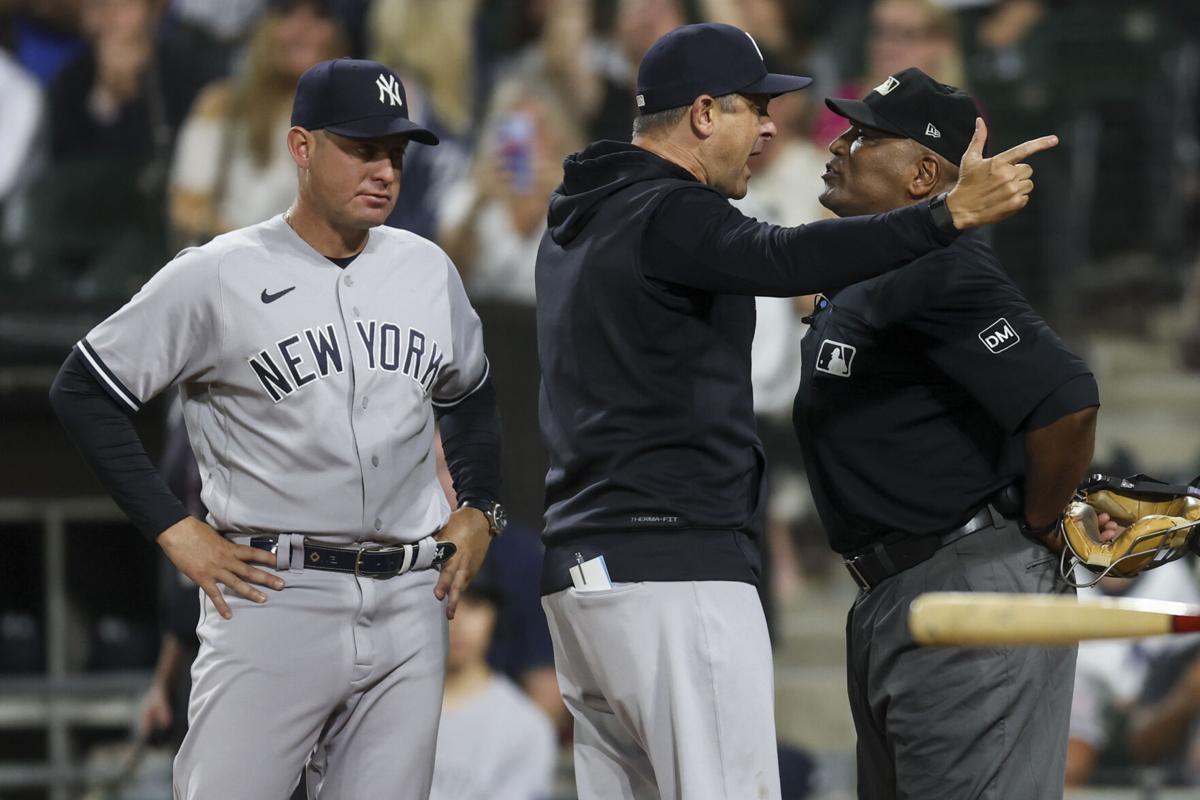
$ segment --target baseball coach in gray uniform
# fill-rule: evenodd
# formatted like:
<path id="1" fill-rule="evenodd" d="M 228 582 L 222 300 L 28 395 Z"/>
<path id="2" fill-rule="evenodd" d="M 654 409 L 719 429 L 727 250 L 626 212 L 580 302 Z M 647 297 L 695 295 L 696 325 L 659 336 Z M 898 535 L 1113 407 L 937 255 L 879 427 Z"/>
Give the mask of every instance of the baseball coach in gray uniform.
<path id="1" fill-rule="evenodd" d="M 435 146 L 437 137 L 408 119 L 405 89 L 392 71 L 375 62 L 343 59 L 317 64 L 299 79 L 287 144 L 298 169 L 298 197 L 287 213 L 183 252 L 157 273 L 130 302 L 86 335 L 74 348 L 51 389 L 51 401 L 70 435 L 128 516 L 203 592 L 187 736 L 175 761 L 175 798 L 286 798 L 307 763 L 310 796 L 329 798 L 426 798 L 429 793 L 447 650 L 446 620 L 503 523 L 499 489 L 499 423 L 478 321 L 454 266 L 439 248 L 414 234 L 381 226 L 398 199 L 404 152 L 411 142 Z M 189 517 L 155 471 L 129 419 L 146 401 L 169 386 L 179 386 L 191 444 L 200 468 L 208 523 Z M 433 445 L 436 417 L 461 505 L 452 513 L 437 482 Z"/>
<path id="2" fill-rule="evenodd" d="M 755 325 L 754 295 L 792 296 L 847 285 L 889 270 L 954 241 L 961 229 L 1000 219 L 1023 206 L 1032 187 L 1022 156 L 1054 144 L 1053 136 L 1025 144 L 993 159 L 982 159 L 984 129 L 977 130 L 956 188 L 929 201 L 877 215 L 784 229 L 745 217 L 727 201 L 746 194 L 750 156 L 767 146 L 775 130 L 766 109 L 771 97 L 808 86 L 808 78 L 770 74 L 751 36 L 731 25 L 703 24 L 677 28 L 650 47 L 638 70 L 638 116 L 632 143 L 599 142 L 565 160 L 563 183 L 551 197 L 548 231 L 540 245 L 536 269 L 538 340 L 541 369 L 540 424 L 551 464 L 546 480 L 546 551 L 541 585 L 564 701 L 574 717 L 576 778 L 581 798 L 779 798 L 781 790 L 776 754 L 771 650 L 758 593 L 765 462 L 753 419 L 749 352 Z"/>

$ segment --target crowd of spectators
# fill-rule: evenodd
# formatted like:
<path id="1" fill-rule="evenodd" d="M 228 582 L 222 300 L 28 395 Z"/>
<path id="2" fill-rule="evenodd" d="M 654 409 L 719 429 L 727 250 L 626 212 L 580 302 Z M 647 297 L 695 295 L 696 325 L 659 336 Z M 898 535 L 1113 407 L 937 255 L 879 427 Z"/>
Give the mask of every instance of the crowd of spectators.
<path id="1" fill-rule="evenodd" d="M 5 0 L 0 5 L 0 97 L 4 97 L 0 190 L 5 223 L 0 277 L 24 296 L 112 301 L 125 296 L 179 247 L 278 212 L 288 203 L 288 164 L 280 142 L 294 78 L 312 61 L 337 54 L 374 57 L 396 68 L 407 79 L 413 114 L 440 134 L 445 145 L 411 152 L 402 200 L 391 222 L 444 243 L 479 296 L 527 302 L 532 292 L 523 264 L 539 233 L 542 200 L 555 181 L 559 158 L 592 139 L 629 137 L 636 61 L 655 38 L 678 24 L 703 19 L 733 22 L 752 32 L 769 62 L 817 77 L 810 99 L 827 93 L 858 97 L 893 72 L 910 65 L 976 92 L 991 124 L 994 149 L 1051 129 L 1063 136 L 1065 145 L 1043 159 L 1033 208 L 996 232 L 1002 255 L 1030 294 L 1054 316 L 1078 310 L 1067 286 L 1085 264 L 1121 253 L 1153 253 L 1158 267 L 1138 279 L 1160 293 L 1184 284 L 1196 241 L 1187 224 L 1200 208 L 1200 160 L 1195 127 L 1196 11 L 1180 0 L 1101 2 L 1030 0 L 851 0 L 833 5 L 799 0 L 250 0 Z M 795 134 L 822 150 L 838 131 L 839 119 L 814 103 Z M 781 183 L 805 188 L 812 167 L 805 161 L 781 170 Z"/>
<path id="2" fill-rule="evenodd" d="M 401 199 L 389 223 L 437 240 L 457 264 L 474 302 L 508 308 L 532 325 L 534 258 L 562 158 L 595 138 L 629 139 L 637 61 L 657 37 L 683 23 L 702 20 L 728 22 L 750 31 L 774 71 L 812 74 L 815 87 L 771 103 L 779 135 L 756 160 L 744 212 L 783 225 L 805 224 L 826 214 L 816 202 L 827 145 L 844 124 L 820 103 L 822 95 L 861 96 L 892 73 L 911 65 L 975 93 L 988 120 L 993 152 L 1040 133 L 1058 132 L 1064 145 L 1038 158 L 1038 189 L 1028 210 L 992 232 L 1003 262 L 1056 329 L 1071 331 L 1096 314 L 1095 299 L 1114 294 L 1167 304 L 1185 290 L 1180 341 L 1185 360 L 1200 366 L 1200 128 L 1200 11 L 1184 0 L 524 0 L 0 0 L 0 313 L 14 307 L 88 303 L 103 317 L 179 249 L 282 212 L 293 199 L 295 172 L 284 143 L 295 80 L 315 61 L 343 55 L 374 58 L 393 66 L 405 80 L 411 116 L 439 134 L 442 145 L 407 152 Z M 1128 764 L 1165 763 L 1172 779 L 1200 781 L 1200 659 L 1195 647 L 1081 654 L 1074 777 L 1095 780 L 1097 755 L 1117 747 Z M 788 421 L 808 300 L 761 300 L 753 360 L 756 409 L 775 473 L 769 536 L 774 557 L 771 594 L 788 600 L 806 575 L 831 564 L 811 507 Z M 485 591 L 460 670 L 463 727 L 473 727 L 467 704 L 474 691 L 512 698 L 475 656 L 490 636 L 495 611 Z M 564 719 L 545 674 L 508 673 L 561 730 Z M 1167 726 L 1179 733 L 1168 748 L 1147 734 L 1132 748 L 1123 734 Z M 505 424 L 533 431 L 531 406 Z M 1133 664 L 1115 681 L 1110 664 Z"/>

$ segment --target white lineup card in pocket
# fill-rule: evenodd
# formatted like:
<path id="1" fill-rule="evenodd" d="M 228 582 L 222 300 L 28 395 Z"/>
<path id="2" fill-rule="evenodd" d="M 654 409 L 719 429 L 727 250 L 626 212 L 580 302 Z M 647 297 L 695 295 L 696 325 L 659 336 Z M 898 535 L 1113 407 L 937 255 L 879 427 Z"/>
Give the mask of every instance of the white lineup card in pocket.
<path id="1" fill-rule="evenodd" d="M 604 557 L 598 556 L 585 562 L 577 555 L 579 563 L 575 566 L 568 568 L 575 589 L 580 592 L 608 590 L 612 588 Z"/>

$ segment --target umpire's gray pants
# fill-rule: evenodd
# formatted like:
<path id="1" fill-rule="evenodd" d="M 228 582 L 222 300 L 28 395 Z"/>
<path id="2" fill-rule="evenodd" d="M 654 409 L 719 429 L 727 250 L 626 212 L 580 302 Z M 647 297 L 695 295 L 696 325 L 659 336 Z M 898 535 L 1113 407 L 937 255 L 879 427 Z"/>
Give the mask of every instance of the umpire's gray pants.
<path id="1" fill-rule="evenodd" d="M 1022 537 L 1014 522 L 988 527 L 940 549 L 932 558 L 881 583 L 870 592 L 860 592 L 847 619 L 847 656 L 849 699 L 858 736 L 858 796 L 863 800 L 887 800 L 894 798 L 965 800 L 1047 800 L 1063 796 L 1065 763 L 1076 654 L 1075 647 L 955 648 L 917 647 L 906 624 L 910 602 L 920 593 L 930 591 L 980 591 L 1059 594 L 1073 592 L 1057 575 L 1058 556 Z"/>
<path id="2" fill-rule="evenodd" d="M 778 800 L 780 793 L 773 705 L 773 673 L 770 644 L 760 600 L 750 584 L 723 581 L 618 583 L 610 590 L 582 593 L 570 588 L 542 598 L 553 640 L 559 688 L 574 719 L 575 780 L 580 800 L 749 800 Z"/>

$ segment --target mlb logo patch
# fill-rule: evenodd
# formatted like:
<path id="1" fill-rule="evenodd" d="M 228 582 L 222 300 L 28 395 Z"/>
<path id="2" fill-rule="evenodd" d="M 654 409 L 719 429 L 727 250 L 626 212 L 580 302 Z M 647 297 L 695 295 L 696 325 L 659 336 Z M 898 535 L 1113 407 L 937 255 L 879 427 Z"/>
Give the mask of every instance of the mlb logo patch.
<path id="1" fill-rule="evenodd" d="M 851 375 L 852 364 L 856 354 L 855 346 L 827 339 L 821 343 L 815 367 L 816 371 L 840 377 L 847 377 Z"/>
<path id="2" fill-rule="evenodd" d="M 992 354 L 996 354 L 1005 351 L 1018 343 L 1021 339 L 1014 329 L 1005 318 L 1000 318 L 978 334 L 979 338 Z"/>

